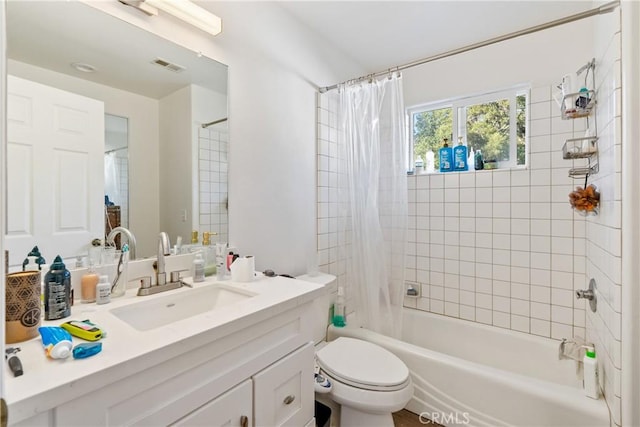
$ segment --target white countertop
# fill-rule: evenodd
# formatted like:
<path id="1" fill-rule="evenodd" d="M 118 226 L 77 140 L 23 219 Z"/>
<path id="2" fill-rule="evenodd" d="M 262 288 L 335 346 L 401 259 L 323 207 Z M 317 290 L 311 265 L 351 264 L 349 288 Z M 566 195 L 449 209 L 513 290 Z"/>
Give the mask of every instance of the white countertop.
<path id="1" fill-rule="evenodd" d="M 86 359 L 72 359 L 53 360 L 46 357 L 39 337 L 24 342 L 6 345 L 10 347 L 20 347 L 21 351 L 17 354 L 23 364 L 24 374 L 15 378 L 4 362 L 6 398 L 14 421 L 27 418 L 123 378 L 135 371 L 170 359 L 198 346 L 203 340 L 210 341 L 215 340 L 292 308 L 306 303 L 325 293 L 324 286 L 306 281 L 279 277 L 268 278 L 259 274 L 254 282 L 240 283 L 228 281 L 216 282 L 214 277 L 200 283 L 193 284 L 195 289 L 205 286 L 215 286 L 219 283 L 247 291 L 258 295 L 231 305 L 202 313 L 170 324 L 146 331 L 137 330 L 110 312 L 114 308 L 175 294 L 189 292 L 193 289 L 186 286 L 154 295 L 140 297 L 136 296 L 137 289 L 130 289 L 123 297 L 111 299 L 111 303 L 103 305 L 75 303 L 70 317 L 54 321 L 43 321 L 41 326 L 56 326 L 70 320 L 89 320 L 105 331 L 108 335 L 101 340 L 103 347 L 101 353 Z M 85 341 L 74 336 L 73 341 L 74 346 Z M 186 282 L 193 283 L 187 277 Z"/>

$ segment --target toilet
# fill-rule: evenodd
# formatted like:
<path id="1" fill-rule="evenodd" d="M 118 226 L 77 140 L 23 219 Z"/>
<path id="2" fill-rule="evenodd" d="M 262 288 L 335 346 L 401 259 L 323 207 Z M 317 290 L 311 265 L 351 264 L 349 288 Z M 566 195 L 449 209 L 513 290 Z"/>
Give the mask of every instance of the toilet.
<path id="1" fill-rule="evenodd" d="M 325 342 L 330 302 L 330 294 L 335 286 L 335 276 L 319 273 L 315 275 L 304 275 L 297 278 L 325 285 L 326 295 L 317 299 L 314 303 L 315 316 L 318 320 L 314 326 L 314 340 L 316 344 L 316 363 L 319 369 L 319 373 L 329 381 L 331 387 L 327 393 L 316 393 L 316 399 L 332 408 L 332 426 L 351 427 L 393 427 L 392 412 L 401 410 L 409 401 L 413 394 L 413 387 L 407 366 L 394 354 L 375 344 L 362 340 L 346 337 L 340 337 L 330 342 Z M 339 412 L 339 417 L 335 417 L 335 412 Z"/>

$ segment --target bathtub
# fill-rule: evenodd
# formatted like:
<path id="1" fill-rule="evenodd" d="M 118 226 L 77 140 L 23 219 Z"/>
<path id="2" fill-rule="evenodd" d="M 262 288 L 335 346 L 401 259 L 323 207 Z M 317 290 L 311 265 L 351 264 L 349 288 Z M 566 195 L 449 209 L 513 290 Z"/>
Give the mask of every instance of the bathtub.
<path id="1" fill-rule="evenodd" d="M 408 366 L 415 388 L 414 396 L 406 407 L 410 411 L 447 426 L 462 425 L 494 427 L 503 426 L 595 426 L 602 427 L 609 426 L 609 413 L 604 399 L 594 400 L 585 396 L 582 387 L 581 373 L 576 376 L 576 362 L 568 360 L 558 360 L 558 341 L 406 308 L 403 320 L 403 342 L 360 328 L 328 328 L 328 340 L 346 336 L 373 342 L 393 352 Z"/>

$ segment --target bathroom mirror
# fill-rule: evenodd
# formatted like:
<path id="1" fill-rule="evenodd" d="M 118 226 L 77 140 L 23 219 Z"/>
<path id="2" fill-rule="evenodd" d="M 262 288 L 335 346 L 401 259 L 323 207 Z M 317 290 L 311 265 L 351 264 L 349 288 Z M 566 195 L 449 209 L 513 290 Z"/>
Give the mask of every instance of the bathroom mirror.
<path id="1" fill-rule="evenodd" d="M 120 206 L 121 225 L 126 226 L 136 235 L 138 257 L 155 256 L 159 231 L 168 231 L 173 243 L 178 235 L 187 243 L 193 230 L 218 232 L 221 240 L 228 241 L 227 196 L 227 141 L 226 120 L 203 129 L 202 124 L 227 118 L 227 66 L 175 44 L 81 2 L 9 1 L 7 5 L 7 74 L 104 102 L 106 132 L 114 122 L 121 129 L 126 126 L 126 147 L 105 145 L 105 153 L 122 151 L 119 162 L 126 158 L 128 186 L 119 188 L 120 195 L 126 193 L 126 207 L 121 196 L 117 201 Z M 33 187 L 33 198 L 38 198 L 40 189 Z M 11 255 L 11 265 L 18 259 Z M 9 194 L 8 201 L 10 206 L 13 196 Z M 72 252 L 65 256 L 80 255 Z"/>

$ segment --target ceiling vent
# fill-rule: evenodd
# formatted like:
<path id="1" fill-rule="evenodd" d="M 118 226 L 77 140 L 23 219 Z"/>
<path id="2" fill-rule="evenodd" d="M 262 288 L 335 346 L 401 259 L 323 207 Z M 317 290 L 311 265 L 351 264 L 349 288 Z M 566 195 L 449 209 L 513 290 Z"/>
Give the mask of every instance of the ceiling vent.
<path id="1" fill-rule="evenodd" d="M 184 71 L 186 68 L 177 64 L 172 63 L 161 58 L 157 58 L 152 61 L 152 63 L 162 67 L 168 70 L 178 73 Z"/>

